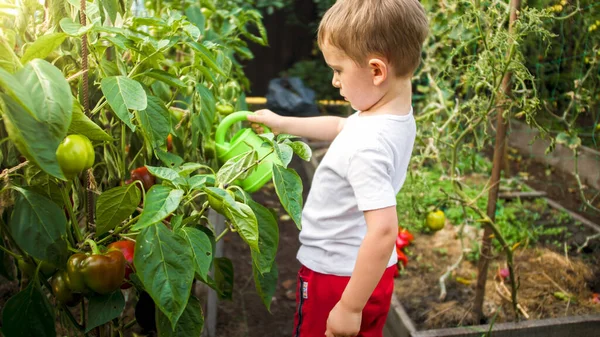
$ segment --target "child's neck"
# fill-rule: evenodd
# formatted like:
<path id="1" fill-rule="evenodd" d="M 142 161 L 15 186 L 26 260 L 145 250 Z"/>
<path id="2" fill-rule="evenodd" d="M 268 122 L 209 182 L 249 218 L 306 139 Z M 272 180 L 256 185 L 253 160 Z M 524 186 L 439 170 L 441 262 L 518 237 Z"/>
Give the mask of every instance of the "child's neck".
<path id="1" fill-rule="evenodd" d="M 388 114 L 395 115 L 406 115 L 410 113 L 412 104 L 412 86 L 410 78 L 395 78 L 390 84 L 388 88 L 380 100 L 367 110 L 361 111 L 361 115 L 367 116 Z"/>

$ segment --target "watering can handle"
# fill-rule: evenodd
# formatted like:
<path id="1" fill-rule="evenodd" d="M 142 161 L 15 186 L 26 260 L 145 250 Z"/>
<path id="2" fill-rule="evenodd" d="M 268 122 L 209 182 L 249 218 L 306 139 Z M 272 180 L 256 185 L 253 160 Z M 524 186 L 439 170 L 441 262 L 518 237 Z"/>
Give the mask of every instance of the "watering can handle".
<path id="1" fill-rule="evenodd" d="M 225 136 L 229 128 L 235 123 L 240 121 L 247 120 L 247 115 L 254 113 L 250 111 L 238 111 L 233 113 L 232 113 L 224 118 L 219 125 L 216 131 L 215 136 L 215 143 L 221 145 L 225 143 Z M 262 127 L 268 132 L 271 131 L 265 126 Z"/>

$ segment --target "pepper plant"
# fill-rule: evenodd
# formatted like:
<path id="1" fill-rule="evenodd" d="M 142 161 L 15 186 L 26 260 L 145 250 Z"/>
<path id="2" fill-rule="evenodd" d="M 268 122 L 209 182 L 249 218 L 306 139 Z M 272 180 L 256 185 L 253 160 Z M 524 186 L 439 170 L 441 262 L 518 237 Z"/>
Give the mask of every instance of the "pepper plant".
<path id="1" fill-rule="evenodd" d="M 202 282 L 214 289 L 221 298 L 232 298 L 233 268 L 230 259 L 214 256 L 214 244 L 232 231 L 240 235 L 251 251 L 256 289 L 268 309 L 277 281 L 277 267 L 274 262 L 278 244 L 278 225 L 273 211 L 256 202 L 237 184 L 262 161 L 253 150 L 221 163 L 215 154 L 214 131 L 223 116 L 235 110 L 246 109 L 244 92 L 250 87 L 240 61 L 253 57 L 247 43 L 268 44 L 260 13 L 248 3 L 212 1 L 147 1 L 86 0 L 6 1 L 0 9 L 0 87 L 1 133 L 0 252 L 17 260 L 23 290 L 9 299 L 2 311 L 2 333 L 6 336 L 56 336 L 56 321 L 62 329 L 81 335 L 96 328 L 121 334 L 136 323 L 121 316 L 126 302 L 119 286 L 156 305 L 156 327 L 160 336 L 199 336 L 204 320 L 200 302 L 191 292 L 193 282 Z M 300 228 L 302 182 L 295 171 L 287 167 L 294 153 L 308 161 L 311 148 L 290 136 L 265 134 L 263 144 L 277 154 L 282 163 L 273 166 L 273 184 L 284 208 Z M 223 214 L 227 225 L 224 232 L 216 232 L 207 215 L 210 210 Z M 69 305 L 78 305 L 81 317 L 75 317 Z M 10 265 L 3 265 L 0 271 L 15 269 Z M 74 137 L 80 146 L 68 146 Z"/>

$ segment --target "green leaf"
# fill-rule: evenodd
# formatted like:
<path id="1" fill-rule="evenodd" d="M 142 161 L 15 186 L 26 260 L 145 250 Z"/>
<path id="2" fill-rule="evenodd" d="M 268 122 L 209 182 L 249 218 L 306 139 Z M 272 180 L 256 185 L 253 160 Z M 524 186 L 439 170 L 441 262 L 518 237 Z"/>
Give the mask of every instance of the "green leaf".
<path id="1" fill-rule="evenodd" d="M 169 73 L 159 69 L 153 69 L 143 74 L 149 77 L 170 85 L 171 86 L 176 87 L 182 89 L 186 88 L 186 84 L 175 76 Z"/>
<path id="2" fill-rule="evenodd" d="M 258 232 L 258 225 L 256 217 L 254 213 L 250 207 L 244 203 L 236 202 L 236 207 L 232 207 L 229 202 L 224 202 L 226 216 L 232 223 L 243 240 L 249 245 L 252 250 L 259 251 L 258 242 L 259 233 Z"/>
<path id="3" fill-rule="evenodd" d="M 101 2 L 107 14 L 113 24 L 114 24 L 116 19 L 119 8 L 118 0 L 102 0 Z"/>
<path id="4" fill-rule="evenodd" d="M 211 241 L 206 234 L 198 229 L 191 227 L 184 227 L 176 233 L 185 238 L 192 250 L 195 270 L 195 272 L 201 276 L 203 280 L 206 280 L 213 258 Z"/>
<path id="5" fill-rule="evenodd" d="M 3 114 L 6 127 L 10 138 L 15 144 L 17 148 L 25 157 L 51 175 L 60 179 L 65 179 L 56 159 L 56 149 L 67 134 L 67 129 L 70 124 L 73 104 L 70 86 L 56 67 L 41 59 L 34 59 L 13 76 L 0 69 L 0 84 L 6 89 L 10 96 L 3 94 L 1 96 L 4 102 Z"/>
<path id="6" fill-rule="evenodd" d="M 36 115 L 34 106 L 32 104 L 28 90 L 26 90 L 22 83 L 19 82 L 12 74 L 1 68 L 0 69 L 0 85 L 11 98 L 17 102 L 17 104 L 22 105 L 24 110 L 33 117 L 37 116 Z"/>
<path id="7" fill-rule="evenodd" d="M 37 278 L 30 282 L 26 288 L 9 299 L 6 303 L 2 311 L 2 318 L 3 324 L 2 331 L 5 336 L 10 337 L 28 337 L 32 336 L 41 337 L 56 337 L 54 312 L 49 303 L 46 296 L 41 291 Z"/>
<path id="8" fill-rule="evenodd" d="M 97 327 L 110 321 L 120 316 L 125 307 L 125 301 L 121 291 L 118 290 L 110 294 L 104 295 L 95 294 L 89 298 L 88 315 L 88 321 L 86 327 L 86 333 Z"/>
<path id="9" fill-rule="evenodd" d="M 215 99 L 211 91 L 207 87 L 202 84 L 198 84 L 196 87 L 196 91 L 200 97 L 201 101 L 201 108 L 199 112 L 192 115 L 192 122 L 193 134 L 199 134 L 204 138 L 210 138 L 212 127 L 216 111 L 216 106 Z M 196 141 L 192 145 L 195 149 L 198 144 L 198 135 L 192 139 Z"/>
<path id="10" fill-rule="evenodd" d="M 171 120 L 169 112 L 162 101 L 157 96 L 147 96 L 147 109 L 137 111 L 138 118 L 143 131 L 150 141 L 152 148 L 164 146 L 171 129 Z"/>
<path id="11" fill-rule="evenodd" d="M 10 46 L 14 46 L 14 43 L 10 42 L 3 38 L 0 42 L 0 68 L 12 74 L 17 68 L 17 62 L 18 58 L 15 54 L 13 48 Z"/>
<path id="12" fill-rule="evenodd" d="M 218 290 L 219 296 L 222 299 L 230 299 L 232 298 L 234 283 L 234 273 L 233 264 L 231 260 L 224 257 L 214 258 L 214 278 L 215 286 Z"/>
<path id="13" fill-rule="evenodd" d="M 197 163 L 184 163 L 184 164 L 180 166 L 177 170 L 178 174 L 182 177 L 186 177 L 187 176 L 191 173 L 199 169 L 208 167 L 206 165 Z"/>
<path id="14" fill-rule="evenodd" d="M 81 24 L 74 22 L 69 18 L 63 18 L 59 23 L 60 26 L 63 31 L 70 36 L 77 37 L 79 37 L 85 34 L 91 30 L 94 26 L 92 25 L 82 26 Z"/>
<path id="15" fill-rule="evenodd" d="M 132 123 L 132 114 L 129 113 L 128 109 L 137 110 L 143 110 L 147 108 L 147 99 L 146 94 L 140 83 L 124 76 L 114 76 L 112 77 L 107 77 L 102 79 L 101 84 L 101 89 L 111 107 L 118 117 L 133 131 L 135 131 L 135 127 Z"/>
<path id="16" fill-rule="evenodd" d="M 560 132 L 556 137 L 556 143 L 561 144 L 568 147 L 573 150 L 580 146 L 581 146 L 581 139 L 576 135 L 571 136 L 564 132 Z"/>
<path id="17" fill-rule="evenodd" d="M 99 126 L 85 115 L 79 102 L 74 100 L 71 123 L 68 130 L 69 134 L 80 134 L 85 136 L 91 140 L 104 141 L 113 141 L 113 138 L 109 135 Z"/>
<path id="18" fill-rule="evenodd" d="M 46 57 L 53 51 L 59 47 L 66 38 L 68 36 L 64 33 L 51 33 L 36 38 L 36 39 L 25 51 L 21 59 L 21 63 L 25 64 L 32 60 L 36 58 L 42 59 Z"/>
<path id="19" fill-rule="evenodd" d="M 155 155 L 162 161 L 165 166 L 170 167 L 177 167 L 181 165 L 184 161 L 182 158 L 177 155 L 163 150 L 159 148 L 158 148 L 156 149 L 155 150 Z"/>
<path id="20" fill-rule="evenodd" d="M 205 29 L 205 18 L 201 11 L 200 7 L 196 5 L 192 5 L 194 6 L 190 6 L 185 10 L 185 14 L 189 21 L 197 27 L 202 31 L 206 30 Z"/>
<path id="21" fill-rule="evenodd" d="M 174 329 L 169 324 L 169 320 L 160 310 L 157 315 L 157 331 L 159 336 L 164 337 L 194 337 L 201 336 L 204 325 L 204 318 L 200 301 L 194 296 L 190 296 L 186 307 L 183 313 L 179 319 Z"/>
<path id="22" fill-rule="evenodd" d="M 257 291 L 268 311 L 270 312 L 270 307 L 273 296 L 276 290 L 278 277 L 278 269 L 276 264 L 273 265 L 269 272 L 262 275 L 257 268 L 253 264 L 253 271 L 255 284 Z"/>
<path id="23" fill-rule="evenodd" d="M 251 150 L 244 153 L 237 155 L 226 162 L 223 165 L 216 174 L 217 182 L 224 185 L 229 184 L 233 181 L 240 172 L 245 172 L 236 179 L 244 179 L 254 171 L 248 168 L 255 163 L 258 159 L 258 155 L 255 150 Z"/>
<path id="24" fill-rule="evenodd" d="M 133 226 L 133 230 L 139 230 L 152 225 L 163 220 L 177 209 L 185 191 L 161 185 L 153 185 L 146 195 L 146 198 L 144 202 L 144 209 L 138 222 Z"/>
<path id="25" fill-rule="evenodd" d="M 64 239 L 66 237 L 67 219 L 62 209 L 49 199 L 34 192 L 23 189 L 19 187 L 13 186 L 12 189 L 18 192 L 17 198 L 12 216 L 9 223 L 11 233 L 18 245 L 29 254 L 38 259 L 47 261 L 58 266 L 62 265 L 66 262 L 68 255 L 67 245 Z"/>
<path id="26" fill-rule="evenodd" d="M 173 329 L 184 311 L 188 301 L 194 276 L 194 272 L 191 248 L 183 238 L 167 229 L 166 226 L 159 225 L 146 228 L 137 236 L 134 259 L 134 265 L 136 269 L 136 273 L 146 289 L 158 307 L 169 320 Z"/>
<path id="27" fill-rule="evenodd" d="M 247 203 L 254 213 L 257 220 L 259 232 L 259 237 L 258 246 L 260 251 L 251 250 L 253 262 L 259 273 L 263 274 L 269 272 L 275 260 L 279 242 L 279 229 L 276 216 L 272 211 L 258 203 L 250 199 L 249 198 Z"/>
<path id="28" fill-rule="evenodd" d="M 209 196 L 216 199 L 229 207 L 235 210 L 238 206 L 235 200 L 226 190 L 216 187 L 206 187 L 202 190 Z M 238 209 L 238 211 L 242 211 L 240 210 Z"/>
<path id="29" fill-rule="evenodd" d="M 177 172 L 173 169 L 166 167 L 155 167 L 146 165 L 147 168 L 150 173 L 155 176 L 163 180 L 170 181 L 168 182 L 174 183 L 178 180 L 182 180 L 182 179 Z"/>
<path id="30" fill-rule="evenodd" d="M 190 190 L 196 190 L 203 189 L 205 186 L 210 185 L 208 186 L 213 186 L 215 182 L 214 180 L 214 176 L 212 175 L 206 174 L 208 175 L 195 175 L 187 179 L 187 186 L 188 184 Z"/>
<path id="31" fill-rule="evenodd" d="M 302 181 L 297 172 L 292 169 L 285 168 L 277 164 L 273 164 L 273 180 L 276 192 L 282 205 L 286 211 L 294 221 L 299 229 L 301 229 L 301 215 L 303 202 L 302 195 Z"/>
<path id="32" fill-rule="evenodd" d="M 182 27 L 184 32 L 193 40 L 191 41 L 198 41 L 201 36 L 201 32 L 199 28 L 193 24 L 188 22 L 185 22 Z"/>
<path id="33" fill-rule="evenodd" d="M 309 145 L 301 141 L 295 141 L 289 144 L 288 145 L 294 150 L 292 151 L 302 159 L 309 162 L 312 156 L 312 150 Z"/>
<path id="34" fill-rule="evenodd" d="M 172 230 L 175 232 L 180 229 L 183 225 L 183 215 L 179 214 L 178 215 L 174 215 L 171 219 L 170 222 Z"/>
<path id="35" fill-rule="evenodd" d="M 214 56 L 208 48 L 201 44 L 196 42 L 187 42 L 188 46 L 197 51 L 197 55 L 203 62 L 206 65 L 215 72 L 220 75 L 226 77 L 227 75 L 217 64 Z"/>
<path id="36" fill-rule="evenodd" d="M 287 167 L 291 161 L 293 156 L 293 150 L 289 145 L 285 144 L 283 144 L 275 143 L 274 146 L 275 150 L 283 165 L 283 167 Z"/>
<path id="37" fill-rule="evenodd" d="M 133 214 L 137 207 L 141 201 L 141 193 L 136 184 L 131 184 L 113 188 L 102 193 L 98 199 L 96 205 L 97 221 L 96 235 L 99 236 L 113 229 L 119 224 Z"/>

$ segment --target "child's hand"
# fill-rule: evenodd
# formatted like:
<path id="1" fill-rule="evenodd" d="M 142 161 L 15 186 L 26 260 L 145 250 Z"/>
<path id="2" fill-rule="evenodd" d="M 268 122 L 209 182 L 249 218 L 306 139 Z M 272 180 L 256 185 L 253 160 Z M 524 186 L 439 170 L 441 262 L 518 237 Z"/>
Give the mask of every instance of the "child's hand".
<path id="1" fill-rule="evenodd" d="M 327 322 L 325 336 L 328 337 L 349 337 L 358 335 L 360 329 L 362 317 L 362 311 L 356 311 L 344 306 L 342 302 L 338 302 L 329 314 Z"/>
<path id="2" fill-rule="evenodd" d="M 264 133 L 265 131 L 263 125 L 269 127 L 274 134 L 277 135 L 282 132 L 281 126 L 283 117 L 267 109 L 257 110 L 254 114 L 250 114 L 246 117 L 251 123 L 252 128 L 258 133 Z"/>

